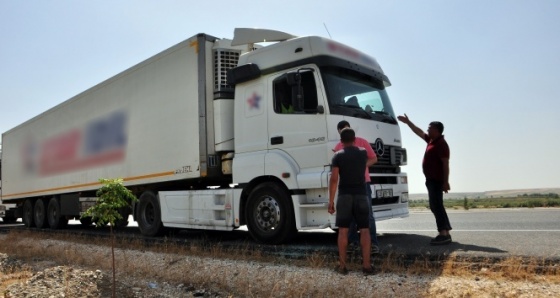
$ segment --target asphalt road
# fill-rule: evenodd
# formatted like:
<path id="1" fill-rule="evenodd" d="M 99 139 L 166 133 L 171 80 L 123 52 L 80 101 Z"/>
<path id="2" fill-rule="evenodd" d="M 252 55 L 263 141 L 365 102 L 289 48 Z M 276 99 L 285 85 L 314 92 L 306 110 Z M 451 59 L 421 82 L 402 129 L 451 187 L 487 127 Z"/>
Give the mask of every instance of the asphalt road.
<path id="1" fill-rule="evenodd" d="M 382 251 L 392 249 L 403 252 L 408 255 L 445 255 L 455 252 L 459 255 L 481 257 L 530 256 L 541 258 L 560 259 L 560 208 L 529 208 L 507 209 L 494 209 L 448 210 L 448 214 L 453 229 L 451 233 L 453 240 L 452 244 L 441 246 L 430 246 L 429 241 L 437 234 L 434 216 L 429 210 L 423 211 L 411 211 L 409 218 L 377 222 L 378 236 Z"/>
<path id="2" fill-rule="evenodd" d="M 377 231 L 382 255 L 393 252 L 413 258 L 417 256 L 425 256 L 433 258 L 446 257 L 453 253 L 465 257 L 500 258 L 512 256 L 533 257 L 551 259 L 560 261 L 560 208 L 511 209 L 491 209 L 447 210 L 453 228 L 452 233 L 453 241 L 450 245 L 432 246 L 428 243 L 437 234 L 434 216 L 429 210 L 411 210 L 410 217 L 377 222 Z M 322 250 L 331 251 L 336 255 L 336 233 L 330 229 L 301 231 L 292 242 L 278 247 L 270 246 L 269 249 L 280 250 L 285 254 Z M 174 235 L 192 241 L 200 238 L 221 243 L 254 243 L 244 226 L 234 232 L 183 230 Z M 130 225 L 126 230 L 134 234 L 139 234 L 136 223 L 131 220 Z M 70 221 L 71 227 L 80 228 L 79 221 Z M 22 226 L 20 222 L 14 226 Z"/>

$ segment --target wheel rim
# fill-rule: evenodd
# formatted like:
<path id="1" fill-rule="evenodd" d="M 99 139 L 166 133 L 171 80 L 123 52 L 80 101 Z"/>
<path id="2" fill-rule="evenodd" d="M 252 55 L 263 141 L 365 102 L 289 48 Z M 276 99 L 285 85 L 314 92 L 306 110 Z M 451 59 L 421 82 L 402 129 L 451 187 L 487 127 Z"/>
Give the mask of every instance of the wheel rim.
<path id="1" fill-rule="evenodd" d="M 257 224 L 260 229 L 267 231 L 275 229 L 278 227 L 280 220 L 280 207 L 278 201 L 272 197 L 268 196 L 264 196 L 256 207 L 255 212 Z"/>

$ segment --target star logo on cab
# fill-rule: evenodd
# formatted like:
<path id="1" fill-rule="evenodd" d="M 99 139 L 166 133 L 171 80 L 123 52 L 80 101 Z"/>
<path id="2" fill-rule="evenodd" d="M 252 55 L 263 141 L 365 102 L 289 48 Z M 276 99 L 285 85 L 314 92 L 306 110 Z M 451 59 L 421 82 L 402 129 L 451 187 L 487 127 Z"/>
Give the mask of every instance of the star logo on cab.
<path id="1" fill-rule="evenodd" d="M 247 102 L 251 110 L 252 109 L 259 109 L 259 105 L 262 97 L 255 93 L 253 93 L 252 96 L 247 99 Z"/>

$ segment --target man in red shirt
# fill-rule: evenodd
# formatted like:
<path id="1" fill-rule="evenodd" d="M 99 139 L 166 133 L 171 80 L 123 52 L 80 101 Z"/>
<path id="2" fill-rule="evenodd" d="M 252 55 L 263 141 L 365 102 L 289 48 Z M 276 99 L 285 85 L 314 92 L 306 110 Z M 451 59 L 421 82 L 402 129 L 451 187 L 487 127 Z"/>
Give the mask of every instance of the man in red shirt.
<path id="1" fill-rule="evenodd" d="M 431 122 L 426 133 L 411 122 L 405 113 L 404 116 L 398 116 L 398 119 L 409 126 L 413 132 L 425 141 L 427 145 L 422 164 L 423 168 L 423 172 L 426 178 L 426 186 L 428 191 L 430 208 L 435 217 L 439 235 L 430 241 L 431 245 L 439 245 L 451 243 L 452 239 L 449 232 L 452 228 L 449 221 L 443 202 L 443 192 L 447 193 L 450 189 L 449 178 L 449 165 L 450 151 L 447 143 L 442 135 L 444 128 L 443 123 L 436 121 Z"/>

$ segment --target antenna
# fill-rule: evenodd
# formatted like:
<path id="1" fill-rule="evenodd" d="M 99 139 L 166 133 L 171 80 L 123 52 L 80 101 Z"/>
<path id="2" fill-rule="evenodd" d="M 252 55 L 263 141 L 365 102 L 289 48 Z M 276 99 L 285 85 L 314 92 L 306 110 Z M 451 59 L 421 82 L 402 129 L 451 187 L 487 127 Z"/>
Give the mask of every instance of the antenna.
<path id="1" fill-rule="evenodd" d="M 330 39 L 332 39 L 331 35 L 325 23 L 323 23 L 326 30 L 328 34 Z"/>

